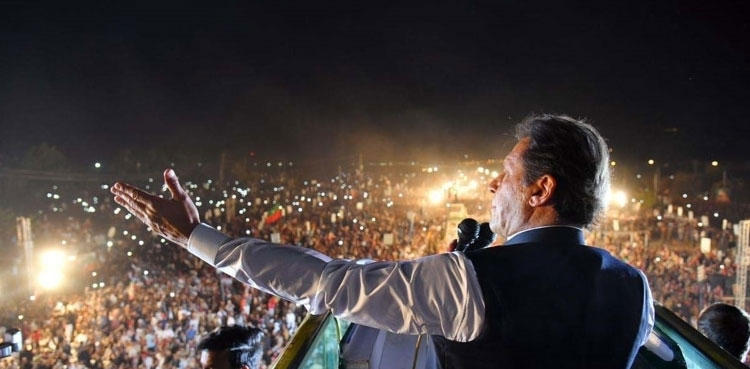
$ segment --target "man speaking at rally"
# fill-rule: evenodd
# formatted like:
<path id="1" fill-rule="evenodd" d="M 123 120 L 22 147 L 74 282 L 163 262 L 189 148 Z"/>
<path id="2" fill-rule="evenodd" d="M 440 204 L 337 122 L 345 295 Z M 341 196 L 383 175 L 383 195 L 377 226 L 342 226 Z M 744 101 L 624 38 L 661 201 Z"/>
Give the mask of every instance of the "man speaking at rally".
<path id="1" fill-rule="evenodd" d="M 223 272 L 258 289 L 304 305 L 315 315 L 330 310 L 335 316 L 357 323 L 402 334 L 431 334 L 439 363 L 444 368 L 629 368 L 640 346 L 645 342 L 653 326 L 653 310 L 651 294 L 644 274 L 612 256 L 604 250 L 584 245 L 583 230 L 593 225 L 605 210 L 610 181 L 608 145 L 590 124 L 564 116 L 540 115 L 528 117 L 516 127 L 517 144 L 505 158 L 502 173 L 491 181 L 491 229 L 506 239 L 504 245 L 465 253 L 451 252 L 409 260 L 363 264 L 348 260 L 332 259 L 311 249 L 277 244 L 250 238 L 232 238 L 200 222 L 198 211 L 170 168 L 163 174 L 173 199 L 166 200 L 120 182 L 112 187 L 116 201 L 157 232 Z"/>

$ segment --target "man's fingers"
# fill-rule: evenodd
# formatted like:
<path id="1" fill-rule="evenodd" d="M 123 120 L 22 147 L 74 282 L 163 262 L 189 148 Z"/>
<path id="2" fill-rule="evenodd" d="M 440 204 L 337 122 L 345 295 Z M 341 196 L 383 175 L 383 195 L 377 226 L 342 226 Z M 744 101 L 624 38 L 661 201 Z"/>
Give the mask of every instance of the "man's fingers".
<path id="1" fill-rule="evenodd" d="M 187 195 L 185 191 L 181 186 L 177 177 L 173 169 L 166 169 L 163 174 L 165 182 L 174 199 L 181 200 L 186 199 Z"/>
<path id="2" fill-rule="evenodd" d="M 118 195 L 119 196 L 115 196 L 115 202 L 123 207 L 129 212 L 138 218 L 144 223 L 148 225 L 151 223 L 149 218 L 143 209 L 138 207 L 139 204 L 134 203 L 132 200 L 129 200 L 122 196 Z"/>
<path id="3" fill-rule="evenodd" d="M 111 187 L 111 191 L 116 195 L 121 196 L 126 198 L 130 198 L 136 202 L 141 204 L 145 206 L 152 206 L 152 201 L 155 197 L 155 196 L 140 189 L 136 187 L 129 185 L 125 183 L 118 182 L 113 186 Z"/>

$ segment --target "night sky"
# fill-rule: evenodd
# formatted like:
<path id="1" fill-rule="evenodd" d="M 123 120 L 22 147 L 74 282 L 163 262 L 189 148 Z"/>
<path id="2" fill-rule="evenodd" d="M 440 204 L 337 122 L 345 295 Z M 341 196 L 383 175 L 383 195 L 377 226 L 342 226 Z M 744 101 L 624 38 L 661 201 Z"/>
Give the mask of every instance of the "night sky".
<path id="1" fill-rule="evenodd" d="M 648 1 L 611 2 L 461 2 L 407 6 L 396 2 L 350 2 L 345 5 L 247 5 L 240 7 L 124 7 L 105 2 L 95 5 L 41 6 L 21 2 L 0 5 L 0 153 L 11 156 L 40 141 L 54 144 L 75 161 L 88 162 L 93 156 L 105 160 L 123 148 L 189 150 L 215 158 L 215 153 L 225 147 L 293 159 L 331 159 L 363 152 L 368 158 L 399 159 L 458 159 L 464 152 L 476 157 L 502 157 L 509 148 L 511 126 L 531 112 L 549 112 L 589 118 L 607 137 L 618 160 L 641 160 L 651 156 L 663 160 L 746 160 L 750 134 L 747 107 L 750 101 L 750 20 L 747 1 Z"/>

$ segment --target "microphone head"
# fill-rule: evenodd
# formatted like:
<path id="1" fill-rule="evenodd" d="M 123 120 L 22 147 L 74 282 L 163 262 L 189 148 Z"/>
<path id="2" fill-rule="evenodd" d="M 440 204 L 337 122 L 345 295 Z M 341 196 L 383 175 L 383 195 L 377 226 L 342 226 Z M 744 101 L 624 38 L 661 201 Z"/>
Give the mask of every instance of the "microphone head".
<path id="1" fill-rule="evenodd" d="M 458 243 L 456 249 L 458 251 L 463 251 L 473 242 L 474 242 L 479 235 L 480 229 L 479 223 L 474 219 L 470 218 L 466 218 L 460 222 L 457 228 Z"/>
<path id="2" fill-rule="evenodd" d="M 469 251 L 481 249 L 486 247 L 490 245 L 495 241 L 497 236 L 490 228 L 489 223 L 485 222 L 480 225 L 479 229 L 479 233 L 476 241 L 469 245 L 465 251 Z"/>
<path id="3" fill-rule="evenodd" d="M 479 238 L 485 240 L 489 240 L 491 245 L 497 238 L 497 234 L 496 234 L 492 231 L 488 222 L 485 222 L 480 225 Z"/>

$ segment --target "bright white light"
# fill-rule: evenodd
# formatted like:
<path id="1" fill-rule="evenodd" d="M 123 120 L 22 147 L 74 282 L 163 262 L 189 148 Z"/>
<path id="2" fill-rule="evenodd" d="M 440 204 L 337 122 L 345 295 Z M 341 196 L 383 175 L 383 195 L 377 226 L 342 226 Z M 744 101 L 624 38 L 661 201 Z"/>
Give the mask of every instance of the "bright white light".
<path id="1" fill-rule="evenodd" d="M 625 192 L 623 191 L 615 191 L 612 195 L 611 201 L 621 207 L 624 207 L 627 203 L 627 196 Z"/>
<path id="2" fill-rule="evenodd" d="M 46 269 L 59 269 L 62 265 L 61 261 L 65 259 L 63 252 L 56 250 L 48 250 L 42 254 L 41 260 L 42 266 Z"/>
<path id="3" fill-rule="evenodd" d="M 434 204 L 437 204 L 443 201 L 443 191 L 439 190 L 436 189 L 429 192 L 428 197 L 430 202 Z"/>
<path id="4" fill-rule="evenodd" d="M 482 167 L 478 167 L 477 170 L 479 173 L 483 173 L 484 172 L 484 168 Z"/>
<path id="5" fill-rule="evenodd" d="M 499 176 L 499 173 L 497 171 L 493 171 L 491 174 L 492 178 L 495 178 Z"/>
<path id="6" fill-rule="evenodd" d="M 682 196 L 683 198 L 687 198 L 689 196 L 685 193 L 683 193 Z"/>
<path id="7" fill-rule="evenodd" d="M 718 161 L 712 161 L 711 165 L 715 167 L 718 166 L 719 162 L 718 164 Z"/>
<path id="8" fill-rule="evenodd" d="M 45 289 L 53 289 L 59 286 L 62 280 L 62 273 L 55 271 L 48 271 L 40 274 L 38 278 L 38 282 L 41 287 Z"/>
<path id="9" fill-rule="evenodd" d="M 95 169 L 96 168 L 100 168 L 101 167 L 101 163 L 97 162 L 94 164 Z"/>
<path id="10" fill-rule="evenodd" d="M 648 162 L 649 165 L 653 165 L 655 163 L 653 159 L 649 159 Z"/>

